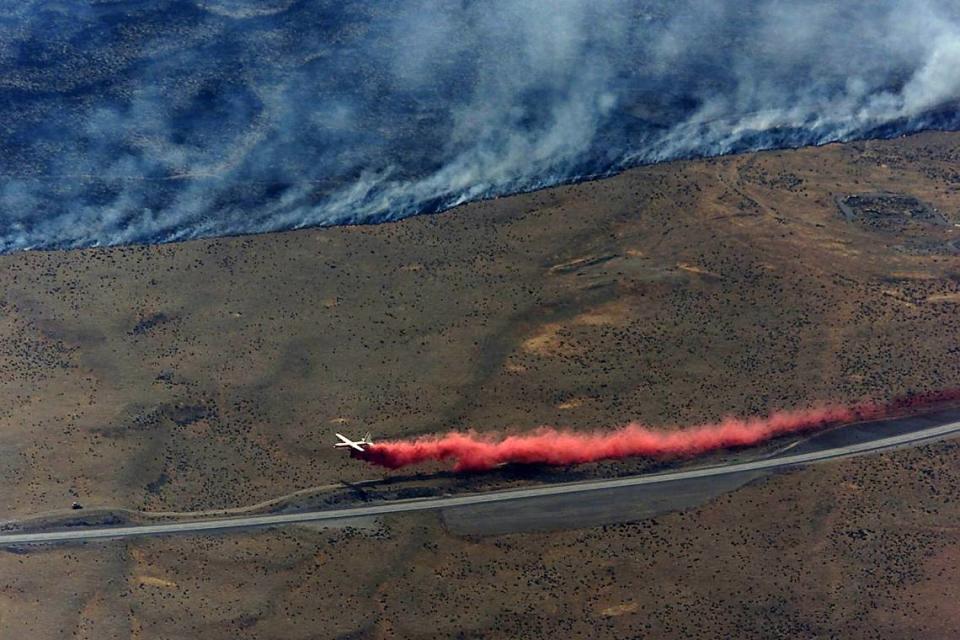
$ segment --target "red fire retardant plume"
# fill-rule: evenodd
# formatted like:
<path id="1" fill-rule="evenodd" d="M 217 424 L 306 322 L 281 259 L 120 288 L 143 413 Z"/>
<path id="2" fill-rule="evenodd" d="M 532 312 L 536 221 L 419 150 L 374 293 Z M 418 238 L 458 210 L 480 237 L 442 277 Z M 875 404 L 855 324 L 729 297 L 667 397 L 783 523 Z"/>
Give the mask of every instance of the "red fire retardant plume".
<path id="1" fill-rule="evenodd" d="M 406 441 L 387 441 L 371 446 L 355 457 L 392 469 L 430 461 L 454 460 L 456 471 L 476 471 L 489 469 L 504 463 L 530 463 L 565 465 L 631 457 L 675 457 L 692 456 L 715 450 L 754 445 L 778 436 L 810 431 L 840 424 L 880 418 L 898 412 L 960 397 L 956 390 L 902 398 L 887 404 L 862 403 L 849 407 L 830 406 L 806 410 L 777 412 L 765 418 L 727 419 L 722 422 L 669 431 L 652 429 L 635 423 L 607 431 L 582 432 L 546 427 L 525 434 L 504 436 L 464 432 L 451 432 L 444 435 L 423 437 Z"/>

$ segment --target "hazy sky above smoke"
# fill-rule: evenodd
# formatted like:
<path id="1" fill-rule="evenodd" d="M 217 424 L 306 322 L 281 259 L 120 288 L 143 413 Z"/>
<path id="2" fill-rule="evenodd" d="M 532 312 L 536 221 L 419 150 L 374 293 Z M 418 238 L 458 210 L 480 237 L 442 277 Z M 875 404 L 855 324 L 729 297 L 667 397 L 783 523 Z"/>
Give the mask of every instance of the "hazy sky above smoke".
<path id="1" fill-rule="evenodd" d="M 367 1 L 236 0 L 68 2 L 0 0 L 0 249 L 145 242 L 346 222 L 373 222 L 443 208 L 466 200 L 540 186 L 644 162 L 913 131 L 925 127 L 957 128 L 960 86 L 960 9 L 946 0 L 881 1 L 689 0 L 618 2 L 597 0 Z"/>

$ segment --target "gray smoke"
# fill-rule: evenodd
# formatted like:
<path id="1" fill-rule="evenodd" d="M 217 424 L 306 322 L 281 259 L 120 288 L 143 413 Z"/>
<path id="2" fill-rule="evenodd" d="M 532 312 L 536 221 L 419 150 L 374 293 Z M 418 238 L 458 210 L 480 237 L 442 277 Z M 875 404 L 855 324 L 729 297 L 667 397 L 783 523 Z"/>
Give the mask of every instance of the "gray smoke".
<path id="1" fill-rule="evenodd" d="M 927 128 L 956 129 L 960 123 L 960 6 L 945 0 L 795 0 L 677 0 L 657 2 L 506 0 L 335 2 L 284 0 L 242 0 L 53 2 L 0 0 L 0 251 L 174 240 L 320 225 L 377 222 L 442 209 L 474 199 L 524 190 L 663 160 L 876 136 L 887 137 Z"/>

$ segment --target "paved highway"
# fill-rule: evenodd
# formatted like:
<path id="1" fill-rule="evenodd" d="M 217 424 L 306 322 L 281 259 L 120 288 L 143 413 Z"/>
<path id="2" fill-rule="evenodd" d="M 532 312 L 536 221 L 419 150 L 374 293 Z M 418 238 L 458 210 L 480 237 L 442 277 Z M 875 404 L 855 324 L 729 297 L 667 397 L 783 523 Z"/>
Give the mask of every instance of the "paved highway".
<path id="1" fill-rule="evenodd" d="M 902 434 L 799 455 L 782 455 L 778 457 L 734 464 L 620 478 L 556 484 L 532 488 L 494 491 L 476 494 L 386 502 L 376 505 L 310 512 L 220 518 L 182 522 L 108 527 L 104 526 L 78 527 L 67 530 L 0 534 L 0 547 L 13 545 L 86 541 L 160 535 L 188 534 L 280 526 L 302 523 L 343 523 L 353 519 L 397 513 L 431 510 L 508 501 L 518 501 L 546 496 L 569 494 L 588 494 L 593 491 L 631 486 L 650 485 L 748 472 L 780 469 L 930 442 L 960 434 L 960 420 Z"/>

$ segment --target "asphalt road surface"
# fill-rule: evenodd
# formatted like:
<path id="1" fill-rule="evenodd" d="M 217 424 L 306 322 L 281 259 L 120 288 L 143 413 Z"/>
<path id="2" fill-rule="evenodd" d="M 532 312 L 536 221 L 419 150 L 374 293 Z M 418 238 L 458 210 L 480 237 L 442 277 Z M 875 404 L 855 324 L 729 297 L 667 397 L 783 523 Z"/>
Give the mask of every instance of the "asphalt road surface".
<path id="1" fill-rule="evenodd" d="M 205 533 L 309 523 L 341 525 L 353 520 L 390 514 L 430 510 L 444 510 L 483 505 L 488 510 L 495 503 L 505 503 L 512 508 L 522 507 L 524 502 L 558 496 L 590 501 L 612 489 L 657 485 L 668 491 L 670 484 L 713 478 L 720 482 L 732 475 L 748 475 L 931 442 L 960 435 L 960 411 L 954 410 L 931 415 L 880 421 L 840 428 L 811 438 L 811 443 L 825 435 L 829 445 L 819 450 L 795 453 L 804 443 L 769 458 L 734 464 L 620 478 L 556 484 L 532 488 L 492 491 L 483 493 L 387 502 L 374 505 L 333 510 L 218 518 L 185 522 L 120 526 L 73 527 L 69 530 L 0 534 L 0 546 L 48 543 L 77 542 L 146 536 Z M 890 430 L 897 427 L 908 429 L 896 435 L 889 435 Z"/>

